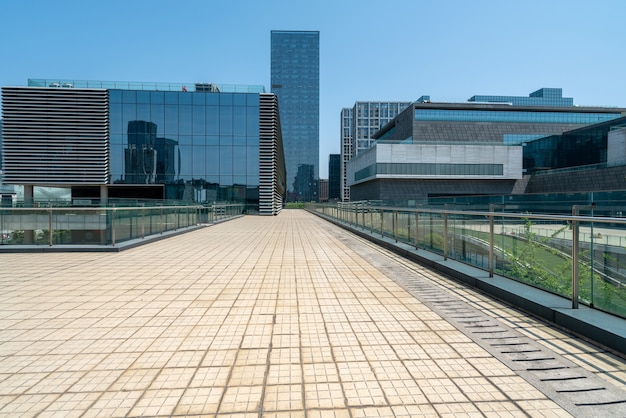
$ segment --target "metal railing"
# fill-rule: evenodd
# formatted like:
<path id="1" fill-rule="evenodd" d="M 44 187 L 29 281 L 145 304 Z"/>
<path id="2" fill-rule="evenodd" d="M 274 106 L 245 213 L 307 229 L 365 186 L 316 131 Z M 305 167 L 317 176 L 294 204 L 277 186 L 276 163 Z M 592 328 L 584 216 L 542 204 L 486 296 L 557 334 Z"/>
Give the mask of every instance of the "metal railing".
<path id="1" fill-rule="evenodd" d="M 504 208 L 492 204 L 489 211 L 468 211 L 449 209 L 402 208 L 371 205 L 365 202 L 331 204 L 307 204 L 307 209 L 378 236 L 411 245 L 416 249 L 440 254 L 444 260 L 453 259 L 488 271 L 490 277 L 497 275 L 507 277 L 570 299 L 575 310 L 580 303 L 626 318 L 626 218 L 581 216 L 580 212 L 593 213 L 593 206 L 572 206 L 572 215 L 554 215 L 504 212 Z"/>
<path id="2" fill-rule="evenodd" d="M 51 205 L 47 207 L 18 207 L 0 208 L 0 245 L 17 245 L 21 246 L 32 245 L 115 245 L 125 241 L 144 238 L 148 236 L 161 234 L 202 224 L 219 222 L 243 214 L 244 204 L 214 204 L 209 206 L 203 205 L 154 205 L 91 207 L 56 207 Z"/>

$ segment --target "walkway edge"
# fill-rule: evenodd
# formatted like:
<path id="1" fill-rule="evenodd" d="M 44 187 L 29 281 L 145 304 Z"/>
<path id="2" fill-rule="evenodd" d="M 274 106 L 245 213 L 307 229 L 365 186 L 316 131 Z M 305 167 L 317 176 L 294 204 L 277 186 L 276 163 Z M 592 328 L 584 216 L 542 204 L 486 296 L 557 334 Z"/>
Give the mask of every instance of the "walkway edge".
<path id="1" fill-rule="evenodd" d="M 570 300 L 513 280 L 500 276 L 488 277 L 488 272 L 454 260 L 446 260 L 441 256 L 423 249 L 417 250 L 413 247 L 389 238 L 376 236 L 363 229 L 358 229 L 317 212 L 308 210 L 309 212 L 367 240 L 410 260 L 429 267 L 454 279 L 469 285 L 535 316 L 543 319 L 571 333 L 605 348 L 622 357 L 626 357 L 626 320 L 607 313 L 580 305 L 578 309 L 572 309 Z"/>

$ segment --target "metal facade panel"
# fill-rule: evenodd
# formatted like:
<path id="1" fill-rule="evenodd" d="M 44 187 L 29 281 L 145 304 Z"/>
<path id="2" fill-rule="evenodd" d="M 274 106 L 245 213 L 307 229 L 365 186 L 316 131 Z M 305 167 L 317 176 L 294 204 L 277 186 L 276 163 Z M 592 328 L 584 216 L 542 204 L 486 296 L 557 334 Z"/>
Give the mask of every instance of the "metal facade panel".
<path id="1" fill-rule="evenodd" d="M 51 87 L 2 87 L 2 107 L 4 122 L 3 143 L 4 165 L 4 181 L 8 184 L 107 184 L 109 176 L 109 130 L 108 91 L 103 89 L 82 89 Z"/>

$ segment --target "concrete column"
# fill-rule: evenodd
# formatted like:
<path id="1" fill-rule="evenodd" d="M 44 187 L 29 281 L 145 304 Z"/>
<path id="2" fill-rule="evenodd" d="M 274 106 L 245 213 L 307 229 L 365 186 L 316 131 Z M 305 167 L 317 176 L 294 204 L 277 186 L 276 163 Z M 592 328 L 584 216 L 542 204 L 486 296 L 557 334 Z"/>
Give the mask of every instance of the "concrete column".
<path id="1" fill-rule="evenodd" d="M 105 185 L 100 185 L 100 205 L 103 206 L 107 206 L 108 204 L 108 185 L 104 184 Z"/>

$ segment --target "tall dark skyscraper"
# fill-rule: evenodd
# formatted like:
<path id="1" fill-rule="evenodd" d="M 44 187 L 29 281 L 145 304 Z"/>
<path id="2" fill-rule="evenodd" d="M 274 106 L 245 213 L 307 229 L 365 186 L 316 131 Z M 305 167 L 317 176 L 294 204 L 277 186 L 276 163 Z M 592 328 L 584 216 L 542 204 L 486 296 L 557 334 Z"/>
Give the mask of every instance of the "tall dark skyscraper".
<path id="1" fill-rule="evenodd" d="M 288 200 L 304 200 L 318 192 L 311 190 L 319 175 L 319 31 L 271 31 L 271 91 L 278 97 L 287 175 Z M 295 181 L 299 169 L 302 165 L 313 166 L 312 174 L 315 182 Z"/>

